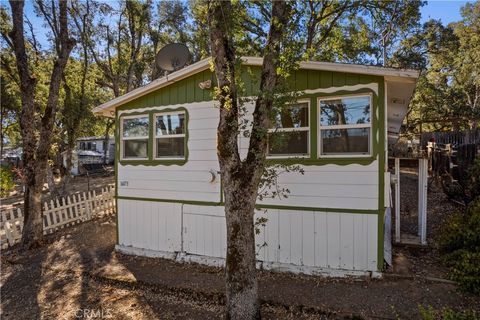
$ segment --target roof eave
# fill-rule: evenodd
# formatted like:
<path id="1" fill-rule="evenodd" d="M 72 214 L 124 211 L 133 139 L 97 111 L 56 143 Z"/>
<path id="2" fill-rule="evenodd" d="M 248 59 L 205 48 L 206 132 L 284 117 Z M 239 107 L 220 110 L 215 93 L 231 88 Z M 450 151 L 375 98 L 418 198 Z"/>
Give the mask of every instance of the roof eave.
<path id="1" fill-rule="evenodd" d="M 194 74 L 209 69 L 211 58 L 207 58 L 172 73 L 167 76 L 157 79 L 142 87 L 133 90 L 126 94 L 111 100 L 93 109 L 94 113 L 110 117 L 114 117 L 114 109 L 118 106 L 126 103 L 144 95 L 152 92 L 177 81 L 181 80 Z M 391 81 L 406 82 L 415 82 L 419 76 L 419 71 L 408 69 L 397 69 L 372 66 L 325 62 L 305 61 L 300 63 L 300 69 L 316 70 L 365 74 L 377 76 L 383 76 Z M 261 66 L 263 62 L 263 58 L 257 57 L 241 57 L 245 65 Z"/>

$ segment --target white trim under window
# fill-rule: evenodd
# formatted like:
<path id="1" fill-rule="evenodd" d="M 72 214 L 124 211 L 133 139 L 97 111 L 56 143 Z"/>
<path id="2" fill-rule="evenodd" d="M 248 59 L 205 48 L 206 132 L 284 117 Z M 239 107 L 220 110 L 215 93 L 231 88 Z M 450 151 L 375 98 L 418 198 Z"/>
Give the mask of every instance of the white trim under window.
<path id="1" fill-rule="evenodd" d="M 317 118 L 318 130 L 317 134 L 318 146 L 318 158 L 333 158 L 356 157 L 370 157 L 372 154 L 372 146 L 373 148 L 372 138 L 373 130 L 372 132 L 373 109 L 373 97 L 371 93 L 367 93 L 365 94 L 356 94 L 327 97 L 317 97 L 317 103 L 318 113 Z M 321 120 L 322 115 L 321 104 L 322 101 L 356 98 L 364 98 L 368 96 L 370 105 L 368 117 L 369 121 L 364 123 L 353 123 L 330 125 L 322 125 Z M 368 135 L 367 139 L 368 147 L 366 152 L 330 152 L 326 154 L 323 153 L 323 141 L 322 132 L 329 130 L 350 130 L 352 129 L 368 129 L 367 133 Z"/>
<path id="2" fill-rule="evenodd" d="M 141 114 L 143 115 L 125 116 L 121 116 L 120 121 L 120 156 L 122 160 L 144 160 L 148 159 L 149 141 L 150 119 L 148 114 Z M 124 122 L 133 119 L 147 119 L 147 126 L 146 135 L 144 134 L 138 135 L 124 136 Z M 137 141 L 145 144 L 145 156 L 125 156 L 126 147 L 125 149 L 125 143 L 130 143 L 133 141 Z"/>
<path id="3" fill-rule="evenodd" d="M 182 110 L 183 111 L 158 112 L 153 115 L 154 127 L 153 155 L 155 160 L 182 160 L 186 159 L 186 142 L 187 144 L 186 135 L 187 117 L 186 112 Z M 175 130 L 175 128 L 166 127 L 166 133 L 159 135 L 157 133 L 157 118 L 161 116 L 179 116 L 183 115 L 182 119 L 183 123 L 182 133 L 168 132 L 171 130 Z M 175 141 L 173 140 L 182 141 L 183 139 L 183 155 L 179 156 L 170 155 L 162 156 L 158 156 L 157 152 L 159 139 L 166 139 L 164 140 L 170 139 L 170 142 Z M 178 120 L 180 123 L 180 116 Z"/>
<path id="4" fill-rule="evenodd" d="M 267 158 L 270 159 L 293 158 L 306 158 L 310 156 L 310 125 L 311 121 L 310 108 L 310 99 L 302 99 L 290 104 L 285 106 L 285 108 L 288 108 L 306 104 L 307 108 L 307 125 L 299 127 L 275 128 L 268 129 L 268 134 L 275 133 L 280 133 L 285 132 L 283 133 L 296 132 L 306 132 L 306 141 L 307 153 L 294 153 L 276 154 L 272 154 L 272 155 L 268 153 L 270 148 L 269 142 L 267 148 Z"/>

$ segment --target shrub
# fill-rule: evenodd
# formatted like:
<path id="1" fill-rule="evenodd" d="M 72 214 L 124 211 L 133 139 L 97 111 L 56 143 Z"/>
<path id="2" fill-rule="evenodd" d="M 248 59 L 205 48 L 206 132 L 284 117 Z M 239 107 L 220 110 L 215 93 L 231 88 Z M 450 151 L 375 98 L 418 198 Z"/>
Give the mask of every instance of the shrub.
<path id="1" fill-rule="evenodd" d="M 422 320 L 433 320 L 437 319 L 448 320 L 477 320 L 480 315 L 474 310 L 469 310 L 455 311 L 448 308 L 437 310 L 433 309 L 431 306 L 425 307 L 419 305 L 419 309 Z"/>
<path id="2" fill-rule="evenodd" d="M 453 214 L 446 222 L 443 228 L 440 240 L 440 247 L 441 251 L 444 255 L 444 260 L 446 264 L 450 269 L 450 277 L 460 285 L 463 289 L 476 294 L 480 294 L 480 200 L 477 196 L 476 200 L 472 201 L 464 211 Z"/>
<path id="3" fill-rule="evenodd" d="M 4 197 L 8 196 L 15 186 L 14 177 L 14 175 L 10 167 L 5 166 L 1 166 L 0 171 L 0 197 Z"/>
<path id="4" fill-rule="evenodd" d="M 473 165 L 469 168 L 468 173 L 468 178 L 466 188 L 469 194 L 471 199 L 475 199 L 479 197 L 480 197 L 480 158 L 479 158 L 477 159 L 476 159 Z"/>

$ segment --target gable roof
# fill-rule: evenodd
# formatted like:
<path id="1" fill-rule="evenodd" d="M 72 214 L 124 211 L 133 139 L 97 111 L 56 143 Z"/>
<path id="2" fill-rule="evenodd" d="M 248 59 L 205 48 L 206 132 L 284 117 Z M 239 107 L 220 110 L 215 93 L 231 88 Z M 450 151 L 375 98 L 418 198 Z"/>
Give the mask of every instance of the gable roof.
<path id="1" fill-rule="evenodd" d="M 133 90 L 119 97 L 113 99 L 93 109 L 94 113 L 110 117 L 113 117 L 115 108 L 128 102 L 152 92 L 195 74 L 210 68 L 210 64 L 211 58 L 207 58 L 202 60 L 170 74 L 161 78 L 159 78 L 146 85 Z M 398 69 L 364 65 L 337 63 L 310 61 L 300 62 L 300 69 L 316 70 L 342 72 L 380 76 L 384 76 L 387 79 L 397 82 L 404 82 L 415 83 L 420 71 L 408 69 Z M 261 66 L 263 62 L 263 58 L 259 57 L 242 57 L 243 64 L 248 66 Z"/>

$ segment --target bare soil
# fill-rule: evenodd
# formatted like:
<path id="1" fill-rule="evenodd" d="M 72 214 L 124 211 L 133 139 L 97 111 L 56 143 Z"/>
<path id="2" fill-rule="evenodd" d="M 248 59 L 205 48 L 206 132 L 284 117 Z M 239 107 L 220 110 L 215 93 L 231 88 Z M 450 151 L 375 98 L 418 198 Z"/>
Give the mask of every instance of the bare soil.
<path id="1" fill-rule="evenodd" d="M 1 319 L 60 319 L 89 318 L 84 314 L 103 314 L 104 318 L 119 319 L 219 319 L 223 317 L 224 289 L 223 270 L 194 264 L 184 264 L 162 259 L 142 258 L 122 255 L 114 251 L 116 231 L 114 217 L 108 217 L 71 227 L 49 236 L 46 245 L 39 249 L 20 255 L 12 251 L 3 253 L 1 276 L 2 304 Z M 437 309 L 443 308 L 480 310 L 480 299 L 460 293 L 454 284 L 427 281 L 423 279 L 331 279 L 260 271 L 259 276 L 262 314 L 265 319 L 415 319 L 419 318 L 419 305 L 431 306 Z"/>

